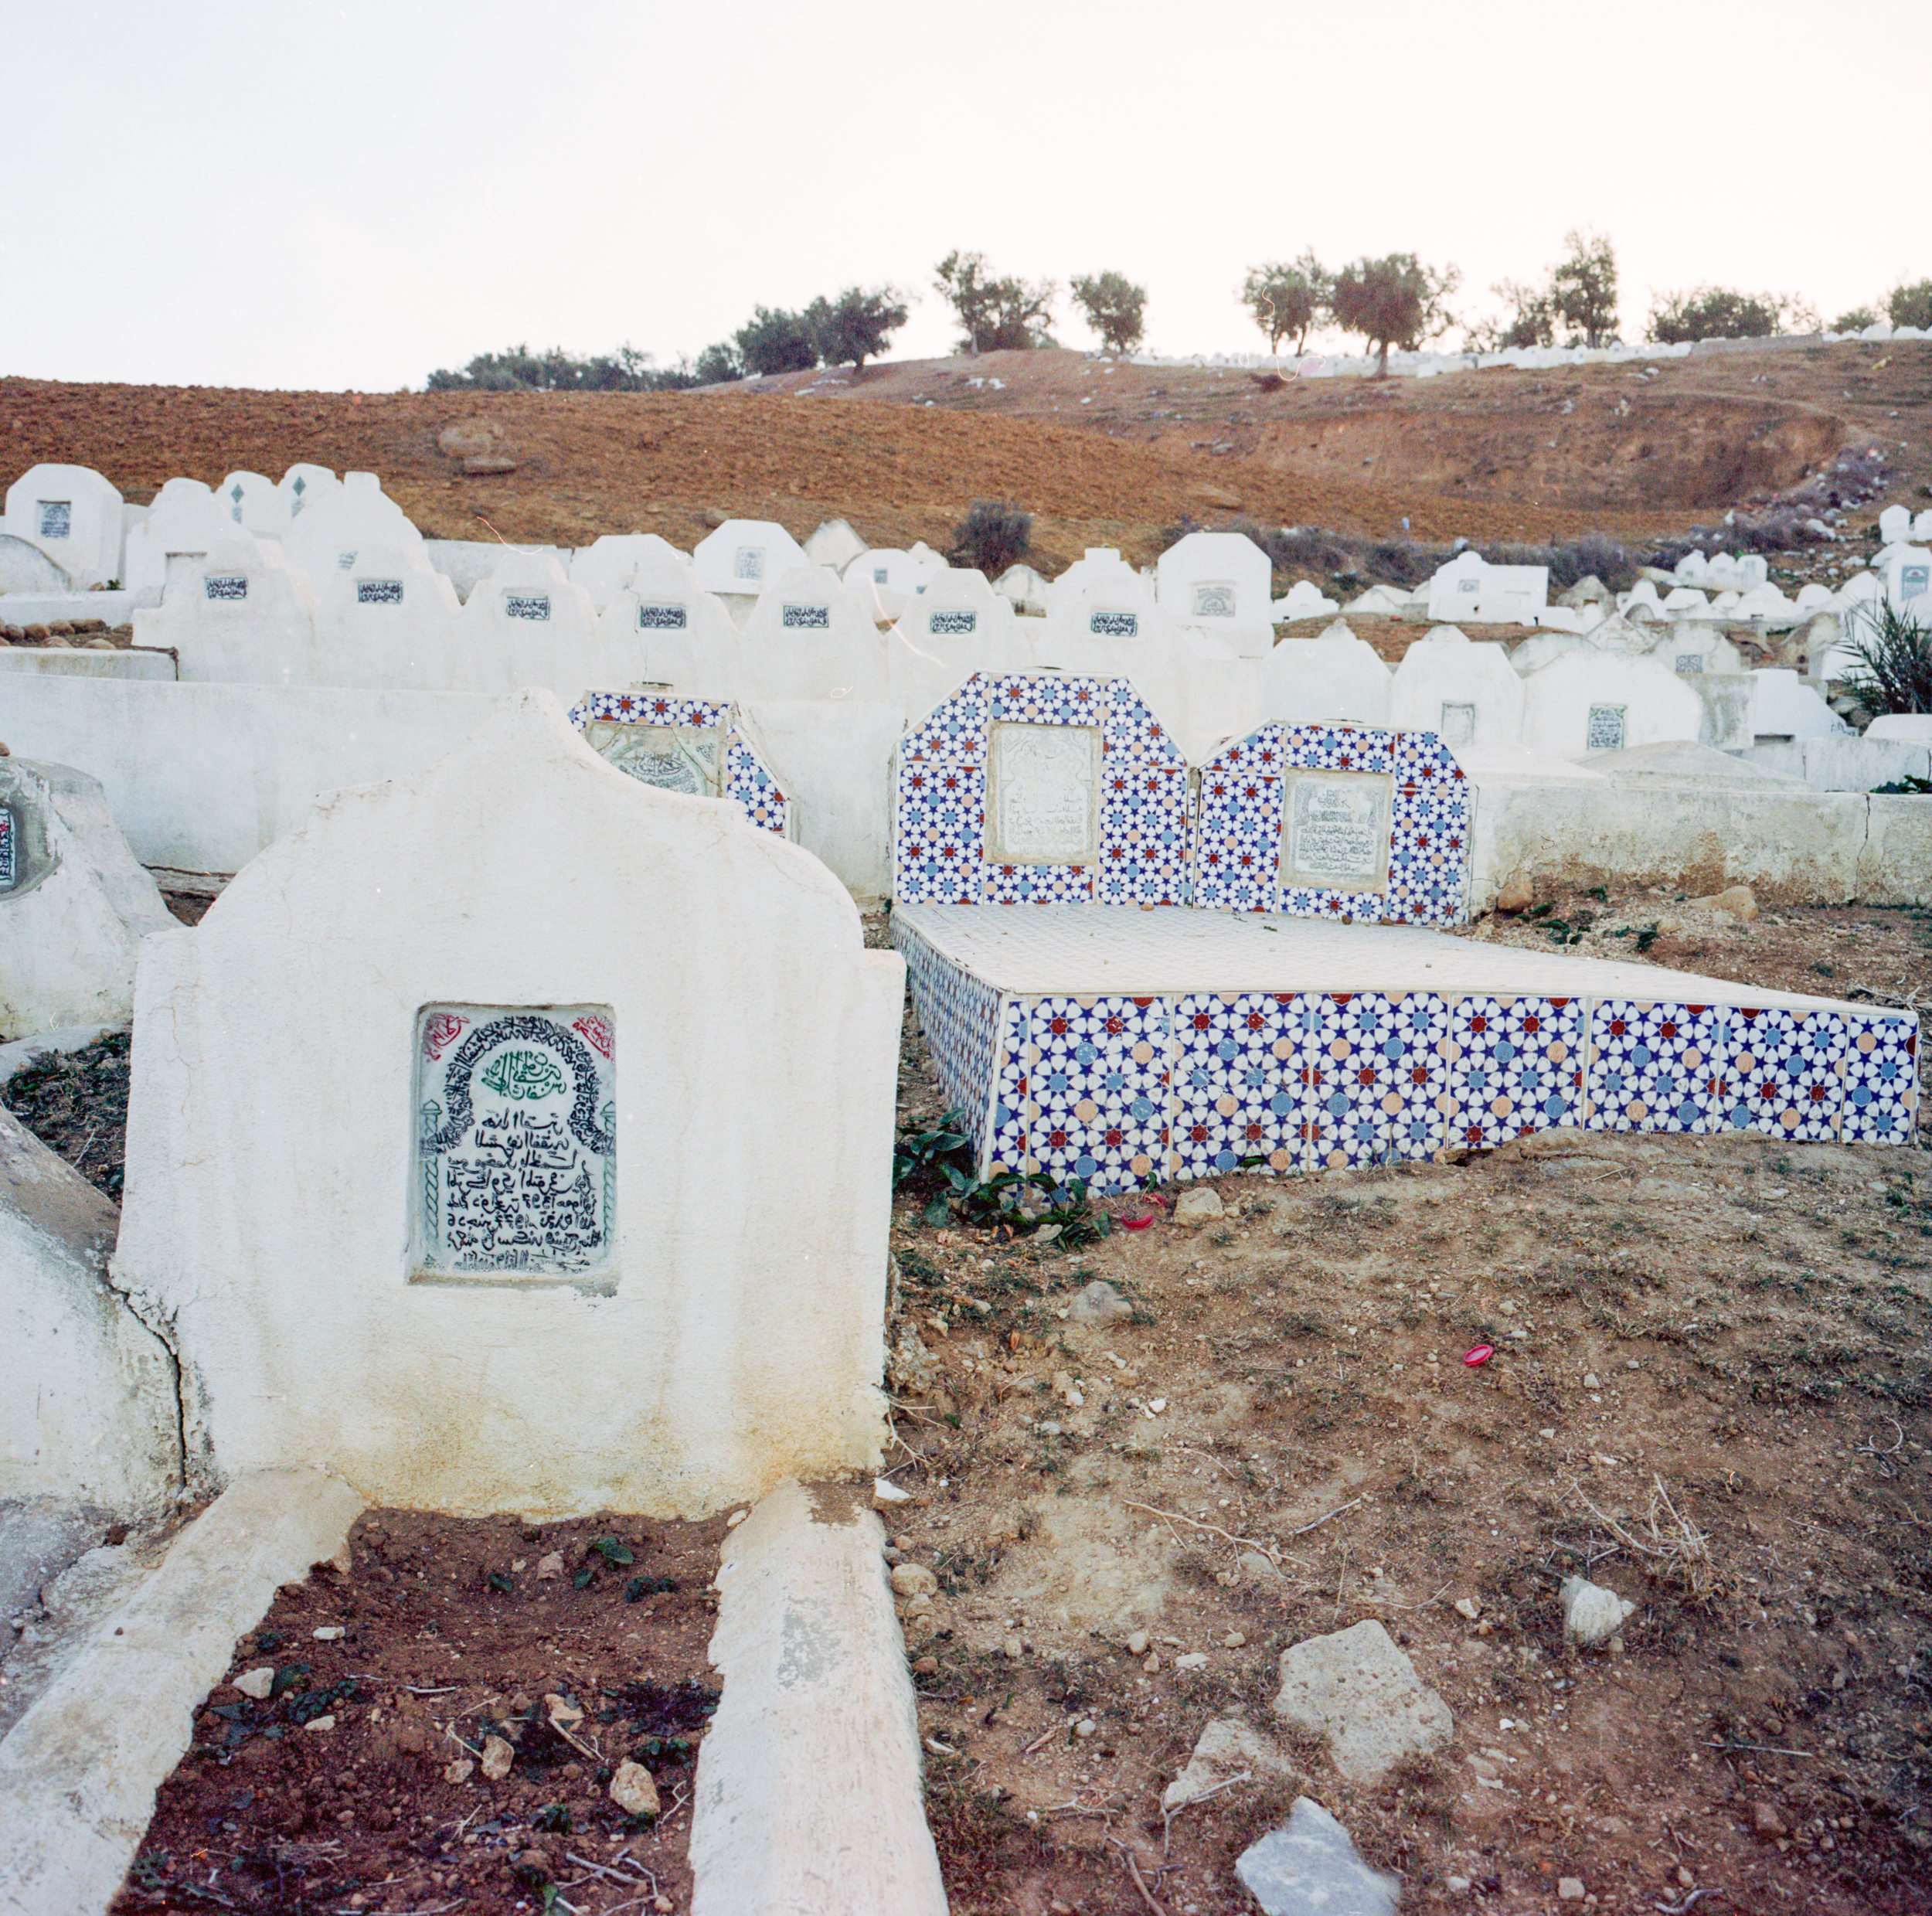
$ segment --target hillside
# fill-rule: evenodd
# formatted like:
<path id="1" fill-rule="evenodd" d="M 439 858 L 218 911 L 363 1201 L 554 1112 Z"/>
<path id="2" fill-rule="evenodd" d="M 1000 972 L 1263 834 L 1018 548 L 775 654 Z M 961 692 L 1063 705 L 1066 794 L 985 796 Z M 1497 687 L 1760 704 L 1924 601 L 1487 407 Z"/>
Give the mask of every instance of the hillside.
<path id="1" fill-rule="evenodd" d="M 1892 497 L 1916 497 L 1932 473 L 1932 345 L 1798 346 L 1787 342 L 1663 363 L 1649 376 L 1628 366 L 1458 373 L 1427 380 L 1293 380 L 1272 390 L 1240 370 L 1109 366 L 1071 352 L 1010 353 L 796 376 L 690 395 L 326 393 L 0 381 L 0 473 L 9 479 L 39 459 L 92 465 L 138 502 L 177 473 L 215 482 L 237 467 L 277 475 L 297 459 L 375 472 L 429 535 L 583 543 L 602 532 L 651 529 L 688 547 L 717 512 L 777 519 L 798 536 L 836 514 L 876 544 L 945 543 L 972 499 L 1009 498 L 1032 510 L 1046 570 L 1104 543 L 1145 560 L 1182 521 L 1309 524 L 1346 532 L 1437 539 L 1543 539 L 1596 529 L 1628 536 L 1675 532 L 1808 475 L 1841 447 L 1882 442 L 1896 474 Z"/>

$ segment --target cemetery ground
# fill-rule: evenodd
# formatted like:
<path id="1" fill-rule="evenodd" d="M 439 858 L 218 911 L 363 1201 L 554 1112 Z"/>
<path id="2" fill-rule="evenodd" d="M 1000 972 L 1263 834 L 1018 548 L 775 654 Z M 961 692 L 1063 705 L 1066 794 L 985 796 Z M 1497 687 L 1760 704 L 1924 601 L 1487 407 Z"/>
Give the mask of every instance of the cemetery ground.
<path id="1" fill-rule="evenodd" d="M 898 1204 L 893 1478 L 912 1498 L 887 1520 L 900 1554 L 934 1573 L 937 1591 L 903 1604 L 920 1691 L 930 1811 L 955 1911 L 1233 1912 L 1252 1908 L 1231 1867 L 1304 1791 L 1337 1814 L 1369 1862 L 1403 1874 L 1405 1907 L 1555 1910 L 1566 1877 L 1597 1910 L 1908 1911 L 1932 1908 L 1932 1189 L 1922 1156 L 1741 1137 L 1662 1139 L 1560 1132 L 1451 1162 L 1293 1180 L 1221 1179 L 1221 1217 L 1175 1222 L 1173 1200 L 1106 1200 L 1108 1234 L 1071 1251 Z M 1487 921 L 1475 935 L 1625 955 L 1645 931 L 1645 958 L 1773 985 L 1922 1000 L 1932 983 L 1932 920 L 1917 911 L 1789 910 L 1749 920 L 1645 895 L 1551 899 L 1539 913 Z M 1283 1731 L 1271 1711 L 1284 1648 L 1378 1618 L 1454 1714 L 1453 1742 L 1366 1786 L 1345 1782 L 1321 1744 Z M 1238 1713 L 1264 1745 L 1208 1773 L 1227 1787 L 1164 1818 L 1160 1801 L 1210 1721 Z M 1606 1650 L 1565 1645 L 1557 1585 L 1573 1571 L 1614 1588 L 1638 1608 Z M 908 1027 L 901 1128 L 930 1132 L 942 1114 L 920 1040 Z M 1095 1324 L 1077 1300 L 1096 1279 L 1115 1287 L 1130 1314 Z"/>

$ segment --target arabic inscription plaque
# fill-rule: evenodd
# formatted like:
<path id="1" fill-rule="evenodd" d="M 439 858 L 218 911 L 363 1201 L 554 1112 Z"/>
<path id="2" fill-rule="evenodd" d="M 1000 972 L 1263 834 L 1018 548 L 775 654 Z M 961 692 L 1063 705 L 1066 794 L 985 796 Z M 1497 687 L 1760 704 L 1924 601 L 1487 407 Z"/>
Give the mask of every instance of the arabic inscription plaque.
<path id="1" fill-rule="evenodd" d="M 595 1276 L 614 1265 L 616 1183 L 614 1018 L 609 1006 L 523 1007 L 432 1005 L 418 1012 L 416 1038 L 417 1173 L 412 1200 L 414 1276 L 428 1281 L 573 1281 Z"/>
<path id="2" fill-rule="evenodd" d="M 1085 865 L 1097 859 L 1098 802 L 1101 772 L 1101 734 L 1096 727 L 1055 727 L 995 721 L 990 730 L 986 859 L 991 863 Z"/>
<path id="3" fill-rule="evenodd" d="M 1362 892 L 1383 892 L 1387 886 L 1394 780 L 1386 774 L 1336 774 L 1312 772 L 1287 780 L 1281 864 L 1281 884 Z"/>

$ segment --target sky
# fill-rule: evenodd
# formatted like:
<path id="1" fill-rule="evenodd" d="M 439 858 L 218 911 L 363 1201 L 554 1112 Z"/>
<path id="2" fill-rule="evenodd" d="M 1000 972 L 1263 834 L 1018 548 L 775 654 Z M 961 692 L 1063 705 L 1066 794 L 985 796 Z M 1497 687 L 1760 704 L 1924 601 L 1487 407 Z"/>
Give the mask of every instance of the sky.
<path id="1" fill-rule="evenodd" d="M 1088 0 L 821 9 L 778 0 L 668 8 L 658 1 L 76 0 L 31 9 L 17 0 L 3 26 L 11 185 L 0 233 L 0 374 L 94 381 L 392 391 L 513 342 L 596 354 L 628 342 L 666 365 L 733 332 L 758 305 L 793 308 L 852 284 L 890 284 L 918 297 L 892 357 L 941 354 L 957 337 L 932 270 L 954 248 L 982 252 L 993 271 L 1059 281 L 1055 336 L 1070 346 L 1095 343 L 1063 290 L 1071 277 L 1114 268 L 1147 288 L 1147 345 L 1168 354 L 1262 350 L 1237 292 L 1246 268 L 1312 247 L 1326 264 L 1402 250 L 1463 271 L 1459 312 L 1492 313 L 1495 281 L 1539 277 L 1577 226 L 1607 233 L 1617 250 L 1624 337 L 1640 338 L 1651 294 L 1708 282 L 1801 294 L 1827 319 L 1932 273 L 1923 131 L 1932 0 L 1845 0 L 1818 11 L 1689 0 L 1532 9 L 1485 1 L 1098 9 Z"/>

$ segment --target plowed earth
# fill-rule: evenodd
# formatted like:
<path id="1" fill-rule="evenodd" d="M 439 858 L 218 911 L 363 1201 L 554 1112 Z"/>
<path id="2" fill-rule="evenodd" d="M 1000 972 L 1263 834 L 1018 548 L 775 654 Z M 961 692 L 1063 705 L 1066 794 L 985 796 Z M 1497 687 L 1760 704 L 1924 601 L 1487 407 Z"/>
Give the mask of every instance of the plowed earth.
<path id="1" fill-rule="evenodd" d="M 216 483 L 236 468 L 277 475 L 297 460 L 376 472 L 427 536 L 586 543 L 602 533 L 653 529 L 687 549 L 708 530 L 706 513 L 776 519 L 801 537 L 827 516 L 845 516 L 870 543 L 949 545 L 953 526 L 975 498 L 1011 499 L 1035 514 L 1037 557 L 1050 573 L 1093 544 L 1117 545 L 1136 563 L 1151 560 L 1175 527 L 1236 518 L 1394 536 L 1405 518 L 1417 539 L 1543 539 L 1597 529 L 1631 537 L 1713 519 L 1759 490 L 1792 484 L 1844 444 L 1881 439 L 1908 495 L 1932 474 L 1932 345 L 1777 349 L 1665 363 L 1653 379 L 1621 367 L 1448 375 L 1430 380 L 1298 379 L 1267 391 L 1242 372 L 1112 365 L 1059 350 L 840 370 L 690 395 L 311 393 L 0 380 L 0 474 L 9 478 L 42 459 L 92 465 L 138 502 L 177 474 Z M 478 458 L 512 469 L 472 475 Z"/>

